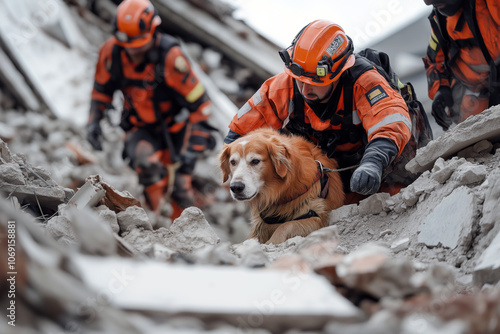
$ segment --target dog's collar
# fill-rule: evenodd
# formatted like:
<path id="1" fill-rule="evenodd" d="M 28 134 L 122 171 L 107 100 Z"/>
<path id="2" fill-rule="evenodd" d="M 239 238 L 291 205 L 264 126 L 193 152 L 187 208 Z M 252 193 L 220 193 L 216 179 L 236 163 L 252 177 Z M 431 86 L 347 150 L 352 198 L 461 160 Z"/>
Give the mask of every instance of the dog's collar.
<path id="1" fill-rule="evenodd" d="M 322 163 L 316 160 L 318 168 L 317 168 L 315 177 L 310 187 L 306 186 L 298 193 L 293 196 L 288 196 L 281 199 L 275 204 L 281 205 L 289 202 L 299 197 L 304 194 L 319 180 L 321 180 L 321 187 L 320 198 L 326 198 L 328 194 L 328 176 L 325 172 Z"/>
<path id="2" fill-rule="evenodd" d="M 286 222 L 287 221 L 291 221 L 278 216 L 265 217 L 267 218 L 262 217 L 262 214 L 261 216 L 262 219 L 265 223 L 270 224 L 281 224 Z M 303 215 L 293 219 L 294 220 L 299 220 L 314 217 L 318 217 L 318 215 L 315 211 L 311 210 L 310 210 L 305 214 Z"/>

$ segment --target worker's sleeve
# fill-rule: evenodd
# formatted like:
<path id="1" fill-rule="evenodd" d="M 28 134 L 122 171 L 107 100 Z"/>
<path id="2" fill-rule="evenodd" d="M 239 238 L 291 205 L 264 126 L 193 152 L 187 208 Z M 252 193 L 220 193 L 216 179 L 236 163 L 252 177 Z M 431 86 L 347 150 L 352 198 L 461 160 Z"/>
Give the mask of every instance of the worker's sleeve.
<path id="1" fill-rule="evenodd" d="M 165 76 L 166 84 L 177 93 L 176 99 L 179 104 L 187 108 L 190 112 L 189 122 L 196 123 L 207 120 L 210 116 L 211 112 L 211 102 L 206 92 L 205 88 L 193 71 L 191 66 L 187 58 L 178 46 L 174 46 L 168 53 L 164 60 Z"/>
<path id="2" fill-rule="evenodd" d="M 233 118 L 228 128 L 235 134 L 242 136 L 253 130 L 263 127 L 271 127 L 275 129 L 281 129 L 284 121 L 288 116 L 290 112 L 289 107 L 292 102 L 293 84 L 291 80 L 284 72 L 265 81 L 264 83 L 244 105 L 239 109 L 237 114 Z"/>
<path id="3" fill-rule="evenodd" d="M 437 37 L 433 31 L 432 31 L 427 49 L 427 56 L 423 59 L 426 71 L 428 86 L 428 95 L 432 100 L 441 86 L 450 86 L 451 77 L 445 67 L 445 58 L 444 54 Z"/>
<path id="4" fill-rule="evenodd" d="M 486 6 L 488 9 L 492 18 L 495 22 L 497 26 L 500 26 L 500 2 L 497 0 L 486 0 Z"/>
<path id="5" fill-rule="evenodd" d="M 114 91 L 118 89 L 117 81 L 113 79 L 111 74 L 112 54 L 113 47 L 114 45 L 111 40 L 107 40 L 102 46 L 99 51 L 99 55 L 95 71 L 93 88 L 91 95 L 91 100 L 88 124 L 97 119 L 101 119 L 105 110 L 108 109 L 112 102 Z"/>
<path id="6" fill-rule="evenodd" d="M 394 90 L 382 76 L 374 69 L 362 74 L 357 80 L 354 86 L 354 97 L 355 109 L 366 131 L 369 142 L 377 138 L 386 138 L 392 141 L 398 148 L 398 155 L 401 153 L 411 137 L 411 132 L 412 126 L 407 105 L 398 91 Z"/>

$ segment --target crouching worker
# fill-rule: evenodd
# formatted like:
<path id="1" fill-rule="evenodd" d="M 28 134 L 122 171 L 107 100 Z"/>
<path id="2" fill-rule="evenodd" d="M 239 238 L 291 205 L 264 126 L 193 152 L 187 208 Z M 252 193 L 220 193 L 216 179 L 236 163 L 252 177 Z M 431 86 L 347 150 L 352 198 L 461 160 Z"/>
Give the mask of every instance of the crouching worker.
<path id="1" fill-rule="evenodd" d="M 316 143 L 329 157 L 337 160 L 341 168 L 348 168 L 341 175 L 346 195 L 346 204 L 355 203 L 371 194 L 378 192 L 387 192 L 394 194 L 417 178 L 405 170 L 404 165 L 415 153 L 417 145 L 409 144 L 412 134 L 412 118 L 407 105 L 397 87 L 393 87 L 385 77 L 381 75 L 368 59 L 358 54 L 354 55 L 352 42 L 340 26 L 326 20 L 316 20 L 301 30 L 288 48 L 279 52 L 284 64 L 284 72 L 268 79 L 245 105 L 238 112 L 229 125 L 230 130 L 225 139 L 226 144 L 259 127 L 269 126 L 296 135 L 301 135 Z"/>
<path id="2" fill-rule="evenodd" d="M 101 150 L 101 133 L 100 121 L 111 104 L 114 92 L 120 90 L 124 96 L 124 102 L 121 126 L 126 131 L 124 157 L 129 159 L 131 167 L 138 173 L 139 181 L 144 187 L 144 193 L 147 204 L 152 210 L 159 212 L 166 193 L 171 191 L 171 202 L 173 209 L 172 219 L 178 218 L 183 209 L 194 204 L 194 195 L 192 187 L 191 177 L 197 158 L 204 150 L 212 148 L 213 138 L 210 133 L 212 129 L 206 122 L 210 115 L 211 104 L 203 86 L 193 72 L 188 60 L 173 37 L 156 32 L 161 20 L 152 4 L 147 0 L 125 0 L 118 7 L 114 22 L 114 35 L 104 43 L 99 52 L 91 101 L 89 120 L 87 126 L 87 139 L 96 150 Z"/>

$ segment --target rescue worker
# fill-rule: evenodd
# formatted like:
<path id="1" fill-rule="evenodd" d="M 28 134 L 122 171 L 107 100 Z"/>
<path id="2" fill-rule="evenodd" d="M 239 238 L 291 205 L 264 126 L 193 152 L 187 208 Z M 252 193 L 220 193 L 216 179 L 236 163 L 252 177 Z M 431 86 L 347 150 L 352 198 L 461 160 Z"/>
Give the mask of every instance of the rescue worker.
<path id="1" fill-rule="evenodd" d="M 380 191 L 395 194 L 406 184 L 389 182 L 383 173 L 393 169 L 396 159 L 402 152 L 410 138 L 412 125 L 406 103 L 397 90 L 393 89 L 385 78 L 363 57 L 353 54 L 353 43 L 340 26 L 325 20 L 315 20 L 300 31 L 288 48 L 280 51 L 280 55 L 285 64 L 284 72 L 268 79 L 253 96 L 238 112 L 231 121 L 225 143 L 229 143 L 255 129 L 267 126 L 294 134 L 302 135 L 319 145 L 324 152 L 338 161 L 341 168 L 352 167 L 341 174 L 346 194 L 346 204 L 355 203 L 366 196 Z M 405 175 L 401 175 L 404 183 Z"/>
<path id="2" fill-rule="evenodd" d="M 433 99 L 432 108 L 432 114 L 438 124 L 446 131 L 454 123 L 458 124 L 470 116 L 478 114 L 489 107 L 500 103 L 500 2 L 496 0 L 424 0 L 425 4 L 435 6 L 429 18 L 432 30 L 426 57 L 424 61 L 427 73 L 429 98 Z"/>
<path id="3" fill-rule="evenodd" d="M 173 37 L 156 31 L 162 20 L 149 0 L 125 0 L 118 6 L 114 21 L 114 35 L 105 42 L 99 52 L 91 98 L 90 114 L 87 126 L 87 139 L 96 150 L 102 150 L 100 122 L 111 105 L 114 91 L 120 90 L 124 96 L 124 105 L 121 126 L 126 132 L 124 151 L 124 157 L 129 159 L 131 167 L 137 171 L 140 183 L 144 186 L 145 201 L 153 211 L 159 212 L 166 193 L 171 191 L 172 205 L 173 209 L 172 220 L 178 217 L 184 208 L 194 204 L 191 174 L 199 154 L 209 147 L 212 139 L 207 121 L 210 115 L 211 104 L 203 86 L 194 73 L 188 60 Z M 178 166 L 176 172 L 172 166 Z"/>

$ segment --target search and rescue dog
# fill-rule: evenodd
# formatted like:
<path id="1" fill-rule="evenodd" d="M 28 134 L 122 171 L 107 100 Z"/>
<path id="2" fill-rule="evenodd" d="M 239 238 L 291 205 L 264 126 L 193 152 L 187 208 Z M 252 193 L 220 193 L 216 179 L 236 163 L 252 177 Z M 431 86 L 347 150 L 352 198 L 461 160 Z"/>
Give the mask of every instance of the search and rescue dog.
<path id="1" fill-rule="evenodd" d="M 304 236 L 325 226 L 329 212 L 343 205 L 344 195 L 341 179 L 337 171 L 327 172 L 322 168 L 337 169 L 337 161 L 330 159 L 313 143 L 300 136 L 288 136 L 270 128 L 263 128 L 255 130 L 231 143 L 224 146 L 219 157 L 219 161 L 224 183 L 230 178 L 230 193 L 235 200 L 249 202 L 252 225 L 251 238 L 257 238 L 260 243 L 277 244 L 295 236 Z"/>

